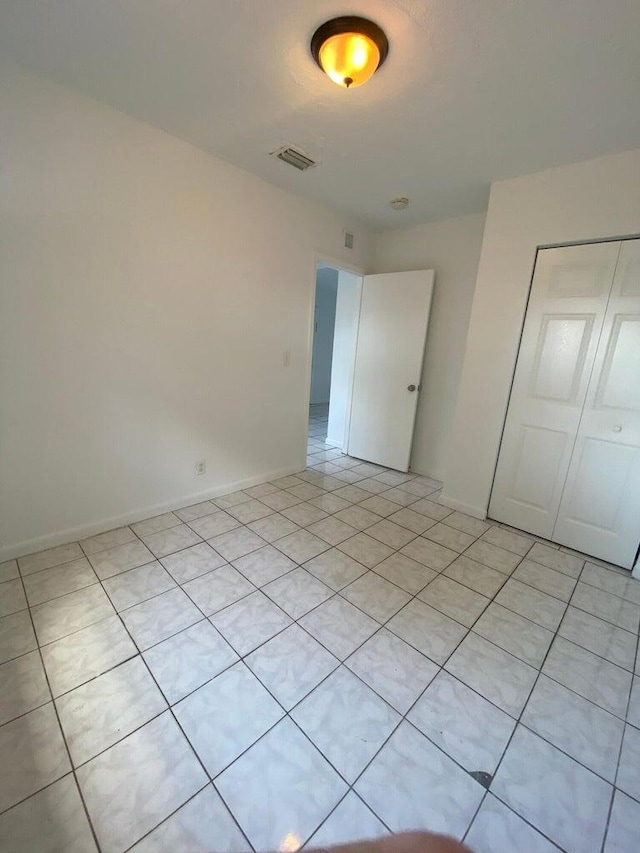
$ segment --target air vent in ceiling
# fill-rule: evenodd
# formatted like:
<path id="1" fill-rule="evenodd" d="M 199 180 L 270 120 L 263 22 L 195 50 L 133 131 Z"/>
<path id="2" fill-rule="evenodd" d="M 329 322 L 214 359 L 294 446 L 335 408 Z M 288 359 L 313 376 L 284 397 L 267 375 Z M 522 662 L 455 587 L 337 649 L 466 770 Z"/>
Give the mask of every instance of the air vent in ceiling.
<path id="1" fill-rule="evenodd" d="M 297 149 L 292 146 L 286 146 L 271 153 L 274 156 L 299 170 L 304 171 L 318 164 L 299 149 Z"/>
<path id="2" fill-rule="evenodd" d="M 349 249 L 353 249 L 354 243 L 354 235 L 346 231 L 344 233 L 344 246 Z"/>

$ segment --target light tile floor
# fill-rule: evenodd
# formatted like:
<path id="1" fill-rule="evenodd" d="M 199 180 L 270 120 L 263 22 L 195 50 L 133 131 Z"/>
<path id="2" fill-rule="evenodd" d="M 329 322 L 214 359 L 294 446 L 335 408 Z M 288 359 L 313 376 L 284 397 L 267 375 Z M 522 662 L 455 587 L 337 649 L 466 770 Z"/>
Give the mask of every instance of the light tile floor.
<path id="1" fill-rule="evenodd" d="M 498 525 L 455 513 L 438 503 L 440 483 L 362 463 L 326 445 L 326 408 L 311 410 L 308 468 L 304 472 L 0 566 L 0 850 L 44 853 L 287 850 L 423 827 L 454 834 L 480 853 L 547 851 L 635 853 L 640 849 L 640 663 L 637 657 L 640 587 L 627 573 Z"/>

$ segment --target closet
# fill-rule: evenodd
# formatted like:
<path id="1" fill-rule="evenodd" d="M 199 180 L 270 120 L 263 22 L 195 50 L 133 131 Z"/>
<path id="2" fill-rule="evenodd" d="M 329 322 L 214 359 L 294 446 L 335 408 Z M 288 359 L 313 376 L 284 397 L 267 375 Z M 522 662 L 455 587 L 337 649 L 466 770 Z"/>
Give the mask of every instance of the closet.
<path id="1" fill-rule="evenodd" d="M 527 311 L 489 507 L 489 517 L 628 569 L 633 566 L 640 540 L 640 239 L 538 250 Z"/>

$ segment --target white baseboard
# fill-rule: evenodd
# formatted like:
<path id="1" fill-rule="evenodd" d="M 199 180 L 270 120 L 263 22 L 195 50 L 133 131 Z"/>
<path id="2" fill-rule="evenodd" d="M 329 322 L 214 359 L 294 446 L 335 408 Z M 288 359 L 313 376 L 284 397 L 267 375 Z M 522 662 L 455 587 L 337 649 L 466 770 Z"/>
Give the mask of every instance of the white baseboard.
<path id="1" fill-rule="evenodd" d="M 331 436 L 327 435 L 325 443 L 342 451 L 342 452 L 346 452 L 344 450 L 343 440 L 335 438 Z"/>
<path id="2" fill-rule="evenodd" d="M 442 475 L 438 476 L 431 472 L 417 468 L 410 464 L 409 470 L 411 474 L 414 474 L 418 476 L 425 477 L 440 483 L 443 484 L 443 480 Z"/>
<path id="3" fill-rule="evenodd" d="M 450 498 L 444 494 L 441 494 L 438 502 L 449 508 L 456 510 L 478 519 L 485 520 L 487 516 L 485 509 L 459 501 L 453 498 Z"/>
<path id="4" fill-rule="evenodd" d="M 43 550 L 72 542 L 130 524 L 225 494 L 247 488 L 282 477 L 294 474 L 304 470 L 304 466 L 290 466 L 286 468 L 225 484 L 212 489 L 179 497 L 165 502 L 144 507 L 113 517 L 33 538 L 0 548 L 0 563 Z"/>

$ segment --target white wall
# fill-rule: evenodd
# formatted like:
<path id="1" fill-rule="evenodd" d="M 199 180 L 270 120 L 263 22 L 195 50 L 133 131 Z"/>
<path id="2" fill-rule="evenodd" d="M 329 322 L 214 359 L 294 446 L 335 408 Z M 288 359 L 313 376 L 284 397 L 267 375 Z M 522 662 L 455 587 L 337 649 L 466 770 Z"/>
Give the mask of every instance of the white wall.
<path id="1" fill-rule="evenodd" d="M 363 266 L 371 243 L 361 226 L 328 209 L 293 196 L 152 127 L 53 84 L 6 67 L 1 70 L 2 160 L 0 203 L 0 561 L 175 506 L 303 466 L 305 454 L 310 339 L 316 254 L 321 253 Z M 345 227 L 356 231 L 356 248 L 350 252 L 341 246 Z M 196 477 L 193 464 L 206 457 L 207 475 Z M 291 368 L 282 367 L 284 350 L 291 350 Z"/>
<path id="2" fill-rule="evenodd" d="M 458 383 L 463 364 L 466 339 L 484 227 L 484 214 L 478 214 L 429 223 L 406 230 L 384 233 L 377 236 L 374 252 L 373 272 L 387 272 L 434 268 L 435 283 L 411 461 L 412 470 L 442 480 L 455 408 Z"/>
<path id="3" fill-rule="evenodd" d="M 338 282 L 338 270 L 324 267 L 317 270 L 316 277 L 313 353 L 312 363 L 310 400 L 312 404 L 329 403 L 331 380 L 331 370 L 336 312 L 336 302 Z"/>
<path id="4" fill-rule="evenodd" d="M 338 283 L 331 381 L 331 393 L 328 422 L 327 443 L 344 450 L 347 446 L 354 372 L 362 286 L 362 277 L 351 272 L 340 270 L 338 274 Z"/>
<path id="5" fill-rule="evenodd" d="M 445 476 L 444 499 L 449 505 L 481 517 L 486 513 L 524 317 L 530 282 L 537 247 L 557 243 L 578 242 L 640 234 L 640 149 L 496 183 L 492 186 L 453 430 Z"/>

